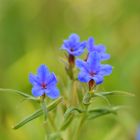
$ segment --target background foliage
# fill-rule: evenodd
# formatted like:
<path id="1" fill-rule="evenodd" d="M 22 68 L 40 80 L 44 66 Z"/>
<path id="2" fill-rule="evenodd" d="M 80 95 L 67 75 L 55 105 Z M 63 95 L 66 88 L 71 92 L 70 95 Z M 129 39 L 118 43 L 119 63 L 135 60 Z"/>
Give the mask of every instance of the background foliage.
<path id="1" fill-rule="evenodd" d="M 140 118 L 140 114 L 138 109 L 140 96 L 139 94 L 140 88 L 139 84 L 140 82 L 140 38 L 139 40 L 140 34 L 140 1 L 138 0 L 80 0 L 4 0 L 0 0 L 0 74 L 1 78 L 0 83 L 0 87 L 7 88 L 11 88 L 21 90 L 31 94 L 31 86 L 28 80 L 28 75 L 31 71 L 35 72 L 37 67 L 44 62 L 50 69 L 50 70 L 55 72 L 59 80 L 59 86 L 62 95 L 66 92 L 60 88 L 66 87 L 68 83 L 68 79 L 66 73 L 65 73 L 63 64 L 59 60 L 59 58 L 64 56 L 63 52 L 59 50 L 63 40 L 69 36 L 72 32 L 79 34 L 82 40 L 87 40 L 88 36 L 93 36 L 95 39 L 97 44 L 102 43 L 107 46 L 107 50 L 112 56 L 110 61 L 108 62 L 114 66 L 112 75 L 106 78 L 104 83 L 101 87 L 102 91 L 119 90 L 123 90 L 135 93 L 136 97 L 135 98 L 114 96 L 110 98 L 111 103 L 116 105 L 119 104 L 130 105 L 130 110 L 123 110 L 119 112 L 117 117 L 112 115 L 103 117 L 88 123 L 82 131 L 79 139 L 82 140 L 131 140 L 135 139 L 135 134 Z M 0 93 L 0 139 L 9 140 L 19 139 L 22 140 L 36 140 L 44 138 L 44 131 L 42 125 L 42 118 L 36 120 L 18 130 L 10 129 L 12 125 L 26 115 L 31 113 L 38 107 L 36 104 L 28 102 L 22 102 L 21 98 L 17 96 L 13 96 L 5 93 Z M 94 100 L 96 104 L 100 103 L 105 104 L 103 101 Z"/>

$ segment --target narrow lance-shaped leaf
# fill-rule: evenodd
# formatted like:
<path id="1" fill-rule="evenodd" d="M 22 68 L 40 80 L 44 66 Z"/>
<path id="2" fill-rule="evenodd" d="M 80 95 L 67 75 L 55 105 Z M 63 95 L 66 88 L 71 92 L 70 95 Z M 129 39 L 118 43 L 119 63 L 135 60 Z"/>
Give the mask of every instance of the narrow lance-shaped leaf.
<path id="1" fill-rule="evenodd" d="M 98 117 L 112 113 L 113 114 L 117 114 L 116 110 L 117 112 L 119 109 L 123 109 L 127 107 L 125 106 L 113 106 L 115 107 L 107 108 L 101 108 L 93 109 L 88 111 L 88 116 L 87 116 L 89 120 L 94 119 L 96 119 Z"/>
<path id="2" fill-rule="evenodd" d="M 17 129 L 21 127 L 27 123 L 31 121 L 36 118 L 37 118 L 43 114 L 43 111 L 40 109 L 38 110 L 29 116 L 28 116 L 22 120 L 14 126 L 13 125 L 13 129 Z"/>
<path id="3" fill-rule="evenodd" d="M 44 110 L 40 109 L 36 111 L 29 116 L 28 116 L 22 120 L 13 127 L 13 129 L 17 129 L 21 127 L 31 121 L 41 116 L 42 114 L 43 116 L 43 111 Z M 62 97 L 60 97 L 47 106 L 48 112 L 52 110 L 62 101 Z"/>
<path id="4" fill-rule="evenodd" d="M 90 111 L 88 115 L 88 118 L 89 120 L 94 119 L 101 116 L 111 113 L 112 113 L 110 110 L 106 109 L 96 109 L 91 111 Z"/>
<path id="5" fill-rule="evenodd" d="M 18 90 L 10 89 L 6 89 L 0 88 L 0 92 L 4 92 L 8 93 L 12 92 L 10 93 L 16 94 L 31 100 L 38 100 L 38 99 L 28 94 Z"/>
<path id="6" fill-rule="evenodd" d="M 108 98 L 105 96 L 101 94 L 96 94 L 95 97 L 100 97 L 105 100 L 108 105 L 111 106 L 111 104 Z M 93 96 L 92 95 L 92 97 L 93 97 Z"/>
<path id="7" fill-rule="evenodd" d="M 95 93 L 94 92 L 93 97 L 98 97 L 98 95 L 106 96 L 110 95 L 121 96 L 134 96 L 134 94 L 132 93 L 127 92 L 123 91 L 110 91 L 108 92 L 103 92 Z"/>

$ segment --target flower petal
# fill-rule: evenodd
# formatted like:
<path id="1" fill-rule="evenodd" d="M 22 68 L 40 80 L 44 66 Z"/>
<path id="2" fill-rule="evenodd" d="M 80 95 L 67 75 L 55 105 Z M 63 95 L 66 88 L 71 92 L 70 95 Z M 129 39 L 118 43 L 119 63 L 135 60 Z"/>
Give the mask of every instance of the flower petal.
<path id="1" fill-rule="evenodd" d="M 90 37 L 89 37 L 88 41 L 88 45 L 87 48 L 89 52 L 90 52 L 94 51 L 95 47 L 94 49 L 94 38 Z"/>
<path id="2" fill-rule="evenodd" d="M 32 85 L 39 85 L 37 86 L 41 85 L 41 83 L 36 75 L 33 75 L 31 72 L 29 75 L 29 80 Z"/>
<path id="3" fill-rule="evenodd" d="M 86 62 L 82 60 L 78 59 L 76 61 L 76 66 L 80 69 L 87 72 L 89 71 L 88 68 L 88 66 Z"/>
<path id="4" fill-rule="evenodd" d="M 80 43 L 79 48 L 84 49 L 86 46 L 87 42 L 85 41 L 84 41 Z"/>
<path id="5" fill-rule="evenodd" d="M 100 71 L 101 72 L 97 73 L 104 76 L 109 75 L 112 73 L 112 66 L 107 64 L 104 64 L 100 65 Z"/>
<path id="6" fill-rule="evenodd" d="M 38 69 L 38 76 L 41 81 L 42 82 L 46 82 L 47 77 L 50 73 L 46 65 L 42 64 Z"/>
<path id="7" fill-rule="evenodd" d="M 64 42 L 61 48 L 62 49 L 66 50 L 69 54 L 76 56 L 77 56 L 81 55 L 84 51 L 84 49 L 86 46 L 86 42 L 80 42 L 80 37 L 76 34 L 71 34 L 67 40 L 64 40 Z"/>
<path id="8" fill-rule="evenodd" d="M 64 44 L 61 49 L 66 50 L 70 55 L 72 53 L 70 45 L 69 47 L 65 46 L 65 44 Z"/>
<path id="9" fill-rule="evenodd" d="M 82 82 L 89 82 L 90 78 L 88 75 L 88 73 L 81 71 L 78 75 L 78 80 Z"/>
<path id="10" fill-rule="evenodd" d="M 67 50 L 68 49 L 69 51 L 72 46 L 70 45 L 70 41 L 68 40 L 64 40 L 63 42 L 62 49 Z"/>
<path id="11" fill-rule="evenodd" d="M 45 93 L 49 98 L 54 99 L 58 98 L 60 96 L 59 89 L 55 87 L 53 88 L 47 89 L 46 88 Z"/>
<path id="12" fill-rule="evenodd" d="M 70 54 L 74 56 L 78 56 L 82 54 L 84 51 L 84 49 L 82 48 L 80 48 L 79 44 L 71 44 L 73 45 L 69 45 L 69 47 L 68 47 L 64 45 L 63 45 L 61 49 L 64 49 L 65 50 Z M 75 50 L 71 51 L 71 49 L 72 48 Z"/>
<path id="13" fill-rule="evenodd" d="M 46 92 L 44 90 L 39 87 L 36 87 L 36 86 L 32 88 L 32 94 L 36 97 L 41 96 Z"/>
<path id="14" fill-rule="evenodd" d="M 97 45 L 95 45 L 95 51 L 97 51 L 99 53 L 104 53 L 106 50 L 105 46 L 101 44 Z"/>
<path id="15" fill-rule="evenodd" d="M 138 126 L 136 134 L 136 140 L 140 140 L 140 126 Z"/>
<path id="16" fill-rule="evenodd" d="M 86 46 L 87 42 L 85 41 L 81 42 L 76 42 L 74 45 L 74 49 L 75 51 L 82 50 L 84 51 L 84 49 Z"/>
<path id="17" fill-rule="evenodd" d="M 84 49 L 79 48 L 78 50 L 69 52 L 71 54 L 75 56 L 80 56 L 84 51 Z"/>
<path id="18" fill-rule="evenodd" d="M 102 83 L 104 79 L 103 76 L 99 75 L 95 75 L 92 79 L 95 81 L 96 85 L 101 84 Z"/>
<path id="19" fill-rule="evenodd" d="M 99 53 L 95 52 L 90 52 L 92 53 L 89 53 L 87 61 L 88 65 L 89 63 L 90 70 L 94 72 L 98 71 L 100 64 L 100 57 Z"/>
<path id="20" fill-rule="evenodd" d="M 57 83 L 58 82 L 56 77 L 54 73 L 52 73 L 47 77 L 46 81 L 47 85 L 48 88 L 56 85 Z"/>
<path id="21" fill-rule="evenodd" d="M 102 53 L 101 56 L 101 60 L 106 60 L 110 59 L 110 54 Z"/>
<path id="22" fill-rule="evenodd" d="M 69 40 L 75 43 L 75 42 L 79 42 L 80 41 L 80 37 L 76 34 L 74 33 L 69 36 Z"/>

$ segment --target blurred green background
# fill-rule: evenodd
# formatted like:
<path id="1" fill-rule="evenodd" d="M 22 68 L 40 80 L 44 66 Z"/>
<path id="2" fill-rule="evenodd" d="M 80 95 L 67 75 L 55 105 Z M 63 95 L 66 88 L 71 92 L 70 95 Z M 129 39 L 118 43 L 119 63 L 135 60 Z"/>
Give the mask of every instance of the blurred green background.
<path id="1" fill-rule="evenodd" d="M 90 121 L 81 134 L 78 140 L 134 140 L 137 127 L 140 122 L 140 115 L 138 107 L 140 106 L 140 73 L 140 4 L 140 0 L 60 0 L 0 0 L 0 78 L 0 87 L 7 88 L 17 89 L 31 94 L 31 85 L 29 84 L 28 77 L 29 72 L 35 72 L 37 68 L 40 64 L 45 63 L 50 69 L 50 70 L 55 72 L 59 80 L 59 87 L 61 91 L 62 85 L 67 85 L 67 76 L 64 70 L 64 65 L 58 60 L 65 55 L 58 49 L 61 47 L 63 40 L 67 38 L 72 33 L 80 34 L 81 40 L 87 40 L 89 36 L 93 36 L 96 40 L 96 44 L 101 43 L 105 44 L 107 46 L 107 50 L 111 55 L 111 59 L 107 62 L 114 66 L 113 73 L 112 75 L 106 78 L 102 87 L 105 91 L 110 90 L 123 90 L 135 93 L 136 97 L 117 97 L 110 98 L 111 103 L 116 105 L 119 104 L 129 105 L 132 109 L 128 110 L 124 110 L 116 117 L 112 115 L 106 116 L 93 121 Z M 38 106 L 33 103 L 27 102 L 23 103 L 21 98 L 12 94 L 0 93 L 0 140 L 40 140 L 44 139 L 44 132 L 40 118 L 17 130 L 12 130 L 12 125 L 28 114 L 32 113 Z"/>

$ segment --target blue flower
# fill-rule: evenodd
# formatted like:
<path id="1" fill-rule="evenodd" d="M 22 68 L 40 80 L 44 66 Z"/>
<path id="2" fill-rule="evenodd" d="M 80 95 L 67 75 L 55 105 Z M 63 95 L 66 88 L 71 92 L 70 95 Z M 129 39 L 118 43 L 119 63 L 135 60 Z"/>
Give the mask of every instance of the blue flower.
<path id="1" fill-rule="evenodd" d="M 136 134 L 136 140 L 140 140 L 140 126 L 138 126 Z"/>
<path id="2" fill-rule="evenodd" d="M 61 49 L 63 49 L 67 51 L 70 55 L 77 56 L 81 55 L 84 51 L 84 49 L 86 46 L 86 42 L 80 42 L 80 37 L 76 34 L 71 34 L 68 39 L 69 40 L 64 40 L 64 42 Z"/>
<path id="3" fill-rule="evenodd" d="M 87 47 L 89 53 L 94 51 L 99 53 L 100 55 L 101 60 L 106 60 L 110 59 L 110 55 L 106 53 L 106 49 L 104 45 L 100 44 L 98 45 L 94 45 L 94 40 L 91 36 L 88 40 Z"/>
<path id="4" fill-rule="evenodd" d="M 92 80 L 97 84 L 95 85 L 101 84 L 103 82 L 104 78 L 104 76 L 110 75 L 112 72 L 112 66 L 111 66 L 107 64 L 101 64 L 100 61 L 100 54 L 96 52 L 93 52 L 89 54 L 87 61 L 85 61 L 78 59 L 76 61 L 76 65 L 80 70 L 80 72 L 78 76 L 79 81 L 84 82 L 90 82 Z"/>
<path id="5" fill-rule="evenodd" d="M 37 75 L 32 75 L 34 74 L 30 73 L 29 78 L 30 83 L 33 85 L 32 92 L 32 94 L 36 97 L 41 96 L 45 94 L 50 98 L 53 99 L 57 98 L 59 95 L 59 91 L 56 86 L 57 82 L 57 81 L 56 77 L 54 73 L 50 73 L 47 67 L 48 66 L 45 66 L 44 64 L 42 65 L 38 68 Z"/>

